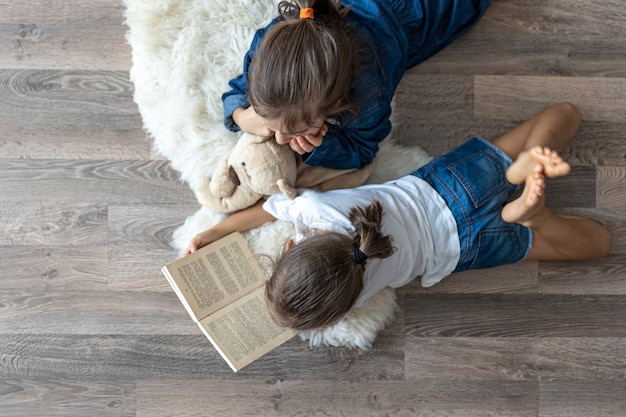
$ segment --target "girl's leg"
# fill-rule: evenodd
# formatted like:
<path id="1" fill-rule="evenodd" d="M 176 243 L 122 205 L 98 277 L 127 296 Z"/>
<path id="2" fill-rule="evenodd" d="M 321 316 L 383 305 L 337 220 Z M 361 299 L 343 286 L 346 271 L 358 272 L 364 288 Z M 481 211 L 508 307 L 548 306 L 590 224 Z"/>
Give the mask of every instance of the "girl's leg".
<path id="1" fill-rule="evenodd" d="M 564 103 L 553 104 L 509 132 L 492 141 L 513 160 L 526 156 L 526 151 L 534 147 L 548 148 L 560 152 L 569 145 L 580 124 L 581 116 L 577 107 L 571 103 L 563 102 Z M 523 180 L 515 183 L 523 183 Z"/>
<path id="2" fill-rule="evenodd" d="M 531 260 L 586 260 L 598 258 L 607 255 L 611 247 L 611 237 L 609 232 L 597 222 L 584 217 L 556 214 L 544 205 L 545 178 L 541 168 L 530 172 L 526 179 L 524 191 L 519 198 L 509 203 L 503 208 L 502 217 L 506 222 L 519 223 L 533 230 L 533 245 L 526 259 Z"/>

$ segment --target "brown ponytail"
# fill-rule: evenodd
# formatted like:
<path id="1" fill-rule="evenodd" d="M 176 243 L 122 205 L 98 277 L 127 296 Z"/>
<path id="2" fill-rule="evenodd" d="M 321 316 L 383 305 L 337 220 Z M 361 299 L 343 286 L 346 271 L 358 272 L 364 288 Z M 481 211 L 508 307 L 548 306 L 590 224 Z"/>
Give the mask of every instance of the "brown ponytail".
<path id="1" fill-rule="evenodd" d="M 350 213 L 350 219 L 355 228 L 355 237 L 333 232 L 321 232 L 305 239 L 282 254 L 276 265 L 266 287 L 267 300 L 275 320 L 280 324 L 298 330 L 305 330 L 333 324 L 341 319 L 353 306 L 363 289 L 363 279 L 367 262 L 356 263 L 352 255 L 357 247 L 368 259 L 389 257 L 394 251 L 390 236 L 382 234 L 380 230 L 383 212 L 380 202 L 376 201 L 366 208 L 353 208 Z"/>

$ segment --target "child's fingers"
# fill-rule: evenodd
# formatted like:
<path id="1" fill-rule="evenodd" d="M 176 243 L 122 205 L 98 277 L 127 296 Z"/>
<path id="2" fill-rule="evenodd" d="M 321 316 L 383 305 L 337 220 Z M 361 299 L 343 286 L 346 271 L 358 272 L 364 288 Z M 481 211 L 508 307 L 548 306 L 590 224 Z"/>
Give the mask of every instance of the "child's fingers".
<path id="1" fill-rule="evenodd" d="M 301 146 L 297 139 L 298 138 L 292 138 L 289 142 L 289 144 L 292 150 L 301 155 L 302 155 L 308 152 Z"/>
<path id="2" fill-rule="evenodd" d="M 200 247 L 204 246 L 200 237 L 196 236 L 192 240 L 185 249 L 182 254 L 182 256 L 186 256 L 190 254 L 195 252 Z"/>
<path id="3" fill-rule="evenodd" d="M 319 146 L 322 144 L 323 140 L 323 135 L 314 136 L 310 135 L 306 135 L 304 139 L 305 139 L 308 144 L 314 148 Z"/>

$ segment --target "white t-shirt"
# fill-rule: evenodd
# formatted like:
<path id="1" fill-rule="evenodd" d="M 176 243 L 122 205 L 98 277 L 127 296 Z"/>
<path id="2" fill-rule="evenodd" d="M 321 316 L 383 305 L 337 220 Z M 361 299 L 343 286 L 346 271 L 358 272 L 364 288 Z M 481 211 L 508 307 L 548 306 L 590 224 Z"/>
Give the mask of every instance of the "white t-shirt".
<path id="1" fill-rule="evenodd" d="M 367 185 L 352 189 L 334 190 L 322 193 L 311 190 L 300 190 L 300 195 L 291 201 L 281 194 L 273 195 L 263 204 L 264 210 L 281 220 L 292 221 L 296 229 L 296 243 L 309 235 L 311 230 L 333 231 L 352 235 L 354 231 L 348 216 L 353 207 L 370 205 L 375 199 L 381 202 L 383 209 L 381 233 L 392 236 L 392 243 L 396 250 L 391 257 L 383 259 L 367 259 L 364 288 L 355 305 L 360 306 L 376 293 L 387 286 L 399 288 L 421 275 L 421 282 L 424 287 L 432 286 L 440 281 L 454 270 L 459 260 L 460 246 L 455 219 L 444 201 L 432 187 L 422 180 L 412 175 L 408 175 L 399 179 L 380 184 Z"/>

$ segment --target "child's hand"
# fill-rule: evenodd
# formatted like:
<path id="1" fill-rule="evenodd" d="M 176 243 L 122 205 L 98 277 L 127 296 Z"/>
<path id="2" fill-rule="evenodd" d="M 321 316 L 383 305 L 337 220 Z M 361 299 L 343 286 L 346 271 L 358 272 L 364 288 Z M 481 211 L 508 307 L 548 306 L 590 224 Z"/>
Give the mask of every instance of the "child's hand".
<path id="1" fill-rule="evenodd" d="M 324 137 L 328 130 L 328 127 L 325 122 L 321 127 L 317 134 L 313 135 L 311 134 L 307 134 L 303 136 L 294 137 L 289 140 L 289 144 L 292 149 L 296 152 L 301 155 L 312 152 L 315 148 L 321 145 Z"/>
<path id="2" fill-rule="evenodd" d="M 237 108 L 233 114 L 233 119 L 235 122 L 244 132 L 264 137 L 270 137 L 274 135 L 274 132 L 265 126 L 265 120 L 263 119 L 257 114 L 252 106 L 245 109 L 243 108 Z"/>
<path id="3" fill-rule="evenodd" d="M 182 254 L 183 257 L 188 255 L 209 244 L 223 237 L 212 231 L 214 230 L 209 229 L 196 235 L 190 242 L 187 247 Z"/>

